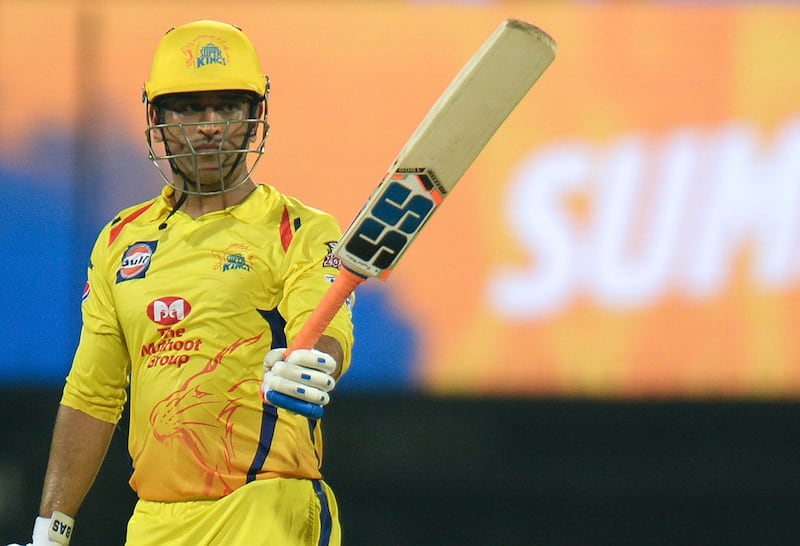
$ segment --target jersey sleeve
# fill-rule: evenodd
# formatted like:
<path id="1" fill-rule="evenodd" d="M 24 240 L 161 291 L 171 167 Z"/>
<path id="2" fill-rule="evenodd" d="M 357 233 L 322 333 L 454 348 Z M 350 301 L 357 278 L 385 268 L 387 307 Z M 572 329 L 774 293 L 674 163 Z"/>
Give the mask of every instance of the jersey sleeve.
<path id="1" fill-rule="evenodd" d="M 284 298 L 280 306 L 281 314 L 287 318 L 286 331 L 287 338 L 291 341 L 298 333 L 337 275 L 338 269 L 329 257 L 335 243 L 341 238 L 341 230 L 335 219 L 327 214 L 319 213 L 297 230 L 286 256 L 287 269 L 284 290 Z M 354 296 L 351 297 L 347 304 L 339 310 L 327 328 L 325 334 L 337 340 L 343 348 L 344 357 L 341 367 L 342 375 L 349 368 L 353 342 L 353 331 L 351 309 Z"/>
<path id="2" fill-rule="evenodd" d="M 116 314 L 110 284 L 114 278 L 114 264 L 110 263 L 106 242 L 108 234 L 105 230 L 95 244 L 88 269 L 87 284 L 81 309 L 83 322 L 80 339 L 66 383 L 61 401 L 63 405 L 74 408 L 106 422 L 116 423 L 120 418 L 126 402 L 130 368 L 130 359 Z"/>

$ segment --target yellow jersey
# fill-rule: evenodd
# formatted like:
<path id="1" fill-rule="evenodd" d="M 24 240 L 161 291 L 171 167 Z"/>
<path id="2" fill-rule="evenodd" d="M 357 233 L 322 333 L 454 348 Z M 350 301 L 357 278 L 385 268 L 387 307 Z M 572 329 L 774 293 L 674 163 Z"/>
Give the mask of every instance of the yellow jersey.
<path id="1" fill-rule="evenodd" d="M 266 185 L 259 185 L 241 204 L 194 219 L 179 211 L 170 217 L 172 188 L 166 186 L 159 197 L 124 210 L 102 230 L 92 251 L 82 309 L 83 325 L 79 344 L 66 383 L 61 403 L 102 420 L 117 423 L 130 392 L 129 450 L 134 468 L 129 482 L 140 498 L 157 502 L 221 498 L 250 481 L 275 477 L 319 479 L 323 452 L 321 423 L 263 403 L 260 396 L 264 356 L 270 348 L 287 347 L 338 273 L 338 261 L 331 253 L 342 232 L 334 218 Z M 342 370 L 349 366 L 353 335 L 349 304 L 335 316 L 326 333 L 341 342 L 345 355 Z"/>

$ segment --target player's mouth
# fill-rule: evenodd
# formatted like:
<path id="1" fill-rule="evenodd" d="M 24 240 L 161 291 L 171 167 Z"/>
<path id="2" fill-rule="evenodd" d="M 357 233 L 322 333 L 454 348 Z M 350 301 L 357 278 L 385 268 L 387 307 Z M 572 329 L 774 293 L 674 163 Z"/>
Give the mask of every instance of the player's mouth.
<path id="1" fill-rule="evenodd" d="M 220 143 L 216 144 L 203 144 L 193 145 L 192 147 L 195 152 L 201 154 L 209 154 L 218 152 L 223 151 Z"/>

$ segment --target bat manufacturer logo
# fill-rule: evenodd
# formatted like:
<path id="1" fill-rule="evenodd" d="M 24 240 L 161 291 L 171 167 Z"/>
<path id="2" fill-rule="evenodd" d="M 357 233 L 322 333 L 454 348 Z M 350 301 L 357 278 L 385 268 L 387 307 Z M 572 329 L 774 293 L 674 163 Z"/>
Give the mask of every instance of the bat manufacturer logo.
<path id="1" fill-rule="evenodd" d="M 169 296 L 159 298 L 154 300 L 148 304 L 146 311 L 150 320 L 158 324 L 166 326 L 173 325 L 181 321 L 188 316 L 191 311 L 192 307 L 189 302 L 180 297 Z"/>
<path id="2" fill-rule="evenodd" d="M 369 271 L 377 274 L 391 268 L 426 221 L 441 198 L 425 173 L 421 172 L 395 174 L 385 181 L 378 194 L 355 221 L 343 243 L 344 250 L 350 258 Z"/>
<path id="3" fill-rule="evenodd" d="M 130 280 L 140 278 L 144 278 L 150 266 L 152 256 L 157 248 L 157 241 L 146 241 L 142 242 L 137 242 L 129 246 L 124 253 L 117 273 L 116 282 L 119 283 Z"/>

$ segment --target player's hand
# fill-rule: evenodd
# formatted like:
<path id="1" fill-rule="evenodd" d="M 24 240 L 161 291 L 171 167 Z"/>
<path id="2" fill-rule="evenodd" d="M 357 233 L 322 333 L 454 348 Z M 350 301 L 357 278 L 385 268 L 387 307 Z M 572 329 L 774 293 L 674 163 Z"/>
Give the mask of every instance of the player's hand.
<path id="1" fill-rule="evenodd" d="M 35 521 L 32 537 L 32 542 L 26 545 L 12 544 L 8 546 L 68 546 L 70 542 L 74 525 L 74 519 L 60 512 L 54 512 L 52 516 L 48 518 L 38 516 Z"/>
<path id="2" fill-rule="evenodd" d="M 283 359 L 286 348 L 269 350 L 264 360 L 264 380 L 262 386 L 262 391 L 267 401 L 275 406 L 295 412 L 310 418 L 319 419 L 323 413 L 323 408 L 330 400 L 330 392 L 337 383 L 332 375 L 338 365 L 332 356 L 315 349 L 300 349 L 292 351 L 287 358 Z"/>

